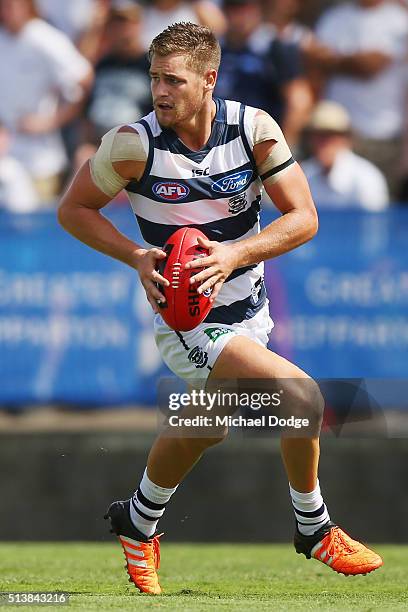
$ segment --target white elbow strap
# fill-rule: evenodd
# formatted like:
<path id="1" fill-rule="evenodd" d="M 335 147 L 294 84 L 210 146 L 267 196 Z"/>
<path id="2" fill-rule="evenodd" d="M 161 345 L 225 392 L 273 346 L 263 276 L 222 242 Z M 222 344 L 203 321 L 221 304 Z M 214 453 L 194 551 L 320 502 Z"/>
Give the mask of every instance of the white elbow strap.
<path id="1" fill-rule="evenodd" d="M 267 141 L 274 141 L 275 143 L 265 160 L 259 165 L 258 170 L 260 177 L 262 181 L 275 182 L 279 179 L 284 171 L 291 166 L 294 162 L 290 149 L 278 124 L 266 113 L 262 112 L 257 114 L 254 119 L 253 130 L 253 139 L 254 145 Z"/>
<path id="2" fill-rule="evenodd" d="M 102 139 L 101 145 L 90 161 L 90 168 L 93 181 L 97 187 L 107 195 L 113 198 L 128 184 L 129 180 L 121 176 L 113 167 L 113 163 L 121 161 L 127 161 L 146 162 L 147 158 L 147 154 L 144 149 L 139 135 L 136 131 L 128 132 L 119 132 L 120 127 L 116 127 L 109 131 Z"/>

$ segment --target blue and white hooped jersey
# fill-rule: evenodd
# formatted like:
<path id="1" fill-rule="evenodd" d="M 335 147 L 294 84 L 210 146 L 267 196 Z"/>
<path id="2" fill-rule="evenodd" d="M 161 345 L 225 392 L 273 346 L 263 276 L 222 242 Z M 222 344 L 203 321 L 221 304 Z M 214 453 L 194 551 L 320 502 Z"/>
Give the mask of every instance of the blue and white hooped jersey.
<path id="1" fill-rule="evenodd" d="M 154 111 L 131 126 L 138 131 L 148 156 L 145 172 L 139 181 L 130 182 L 126 189 L 144 239 L 151 246 L 162 247 L 172 233 L 180 227 L 188 226 L 198 228 L 211 240 L 230 243 L 250 237 L 260 231 L 259 216 L 262 188 L 262 183 L 258 175 L 252 152 L 252 125 L 257 109 L 234 102 L 215 98 L 216 112 L 210 137 L 206 145 L 199 151 L 190 151 L 171 129 L 161 129 Z M 205 322 L 231 324 L 252 318 L 266 303 L 266 293 L 263 277 L 264 268 L 263 262 L 235 270 L 225 282 Z"/>

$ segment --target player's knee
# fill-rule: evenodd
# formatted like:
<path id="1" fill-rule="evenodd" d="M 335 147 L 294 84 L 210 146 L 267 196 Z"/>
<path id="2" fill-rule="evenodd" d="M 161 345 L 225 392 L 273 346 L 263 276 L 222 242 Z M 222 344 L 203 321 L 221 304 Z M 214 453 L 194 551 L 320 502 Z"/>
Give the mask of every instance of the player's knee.
<path id="1" fill-rule="evenodd" d="M 228 427 L 221 427 L 214 431 L 210 433 L 212 434 L 198 439 L 202 446 L 203 451 L 224 441 L 228 434 Z"/>
<path id="2" fill-rule="evenodd" d="M 223 428 L 219 428 L 215 431 L 205 432 L 201 435 L 197 435 L 193 437 L 188 436 L 176 438 L 178 447 L 181 452 L 189 455 L 193 452 L 194 455 L 199 455 L 205 452 L 207 449 L 220 443 L 228 436 L 228 427 Z"/>
<path id="3" fill-rule="evenodd" d="M 314 380 L 310 379 L 310 385 L 308 401 L 309 407 L 309 413 L 310 413 L 314 423 L 320 428 L 323 418 L 324 408 L 325 402 L 323 396 L 317 383 Z"/>
<path id="4" fill-rule="evenodd" d="M 317 383 L 311 378 L 305 379 L 297 379 L 292 381 L 289 394 L 290 401 L 287 402 L 286 411 L 289 410 L 296 418 L 307 419 L 313 427 L 320 428 L 323 417 L 324 407 L 324 399 Z"/>
<path id="5" fill-rule="evenodd" d="M 228 435 L 228 431 L 229 431 L 227 426 L 223 427 L 222 427 L 218 430 L 213 438 L 210 438 L 211 444 L 210 442 L 210 446 L 213 446 L 222 442 L 226 439 Z"/>

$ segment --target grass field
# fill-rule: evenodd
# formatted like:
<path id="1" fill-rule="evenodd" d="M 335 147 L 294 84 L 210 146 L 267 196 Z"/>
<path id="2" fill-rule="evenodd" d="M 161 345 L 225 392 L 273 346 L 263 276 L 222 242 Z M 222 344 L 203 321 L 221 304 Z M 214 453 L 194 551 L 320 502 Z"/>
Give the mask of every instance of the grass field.
<path id="1" fill-rule="evenodd" d="M 314 560 L 307 561 L 288 545 L 189 545 L 162 544 L 161 583 L 166 593 L 159 597 L 140 595 L 127 581 L 121 549 L 117 544 L 74 543 L 52 544 L 2 544 L 0 546 L 0 591 L 66 591 L 72 594 L 69 608 L 88 610 L 112 610 L 157 609 L 198 611 L 215 610 L 272 610 L 276 612 L 296 610 L 342 611 L 355 610 L 367 612 L 408 610 L 408 546 L 375 546 L 384 559 L 384 567 L 367 576 L 347 577 L 341 576 Z M 38 610 L 42 607 L 24 606 L 24 610 Z M 57 606 L 46 606 L 47 609 L 68 609 Z M 17 606 L 6 606 L 1 609 L 11 609 Z"/>

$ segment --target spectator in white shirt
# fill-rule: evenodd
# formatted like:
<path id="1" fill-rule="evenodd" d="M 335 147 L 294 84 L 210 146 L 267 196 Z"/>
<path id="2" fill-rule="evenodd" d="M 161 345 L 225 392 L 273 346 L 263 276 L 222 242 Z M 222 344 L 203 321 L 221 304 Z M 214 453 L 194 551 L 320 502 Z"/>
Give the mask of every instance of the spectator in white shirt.
<path id="1" fill-rule="evenodd" d="M 317 106 L 312 116 L 309 127 L 310 146 L 313 153 L 313 157 L 303 162 L 302 166 L 309 183 L 313 198 L 318 209 L 340 209 L 356 207 L 374 212 L 383 210 L 388 207 L 389 199 L 387 184 L 384 177 L 378 168 L 369 161 L 355 154 L 352 150 L 351 122 L 347 111 L 340 105 L 331 101 L 322 101 Z"/>
<path id="2" fill-rule="evenodd" d="M 91 63 L 95 64 L 103 53 L 105 28 L 110 6 L 120 0 L 36 0 L 36 5 L 40 17 L 63 32 L 70 38 L 77 48 Z"/>
<path id="3" fill-rule="evenodd" d="M 355 0 L 354 3 L 346 2 L 328 10 L 323 14 L 316 27 L 316 33 L 320 41 L 330 49 L 331 53 L 323 54 L 321 60 L 327 77 L 324 96 L 343 105 L 349 113 L 355 136 L 355 150 L 378 165 L 386 176 L 393 195 L 398 192 L 398 161 L 400 156 L 401 134 L 404 115 L 404 100 L 407 92 L 408 70 L 407 60 L 408 48 L 408 13 L 398 2 L 387 0 Z"/>
<path id="4" fill-rule="evenodd" d="M 0 119 L 12 134 L 11 154 L 22 163 L 33 179 L 42 202 L 49 202 L 59 194 L 61 173 L 66 169 L 67 158 L 59 129 L 78 115 L 92 80 L 92 69 L 89 63 L 82 57 L 68 38 L 62 33 L 36 16 L 33 0 L 0 0 L 0 81 L 2 85 L 0 100 Z"/>
<path id="5" fill-rule="evenodd" d="M 0 209 L 17 213 L 26 213 L 36 211 L 38 204 L 38 200 L 37 195 L 29 175 L 18 161 L 9 155 L 10 140 L 10 136 L 4 125 L 0 124 Z"/>
<path id="6" fill-rule="evenodd" d="M 96 0 L 71 0 L 67 1 L 55 0 L 36 0 L 36 5 L 41 17 L 63 32 L 75 43 L 76 43 L 81 34 L 90 27 L 95 8 Z"/>

